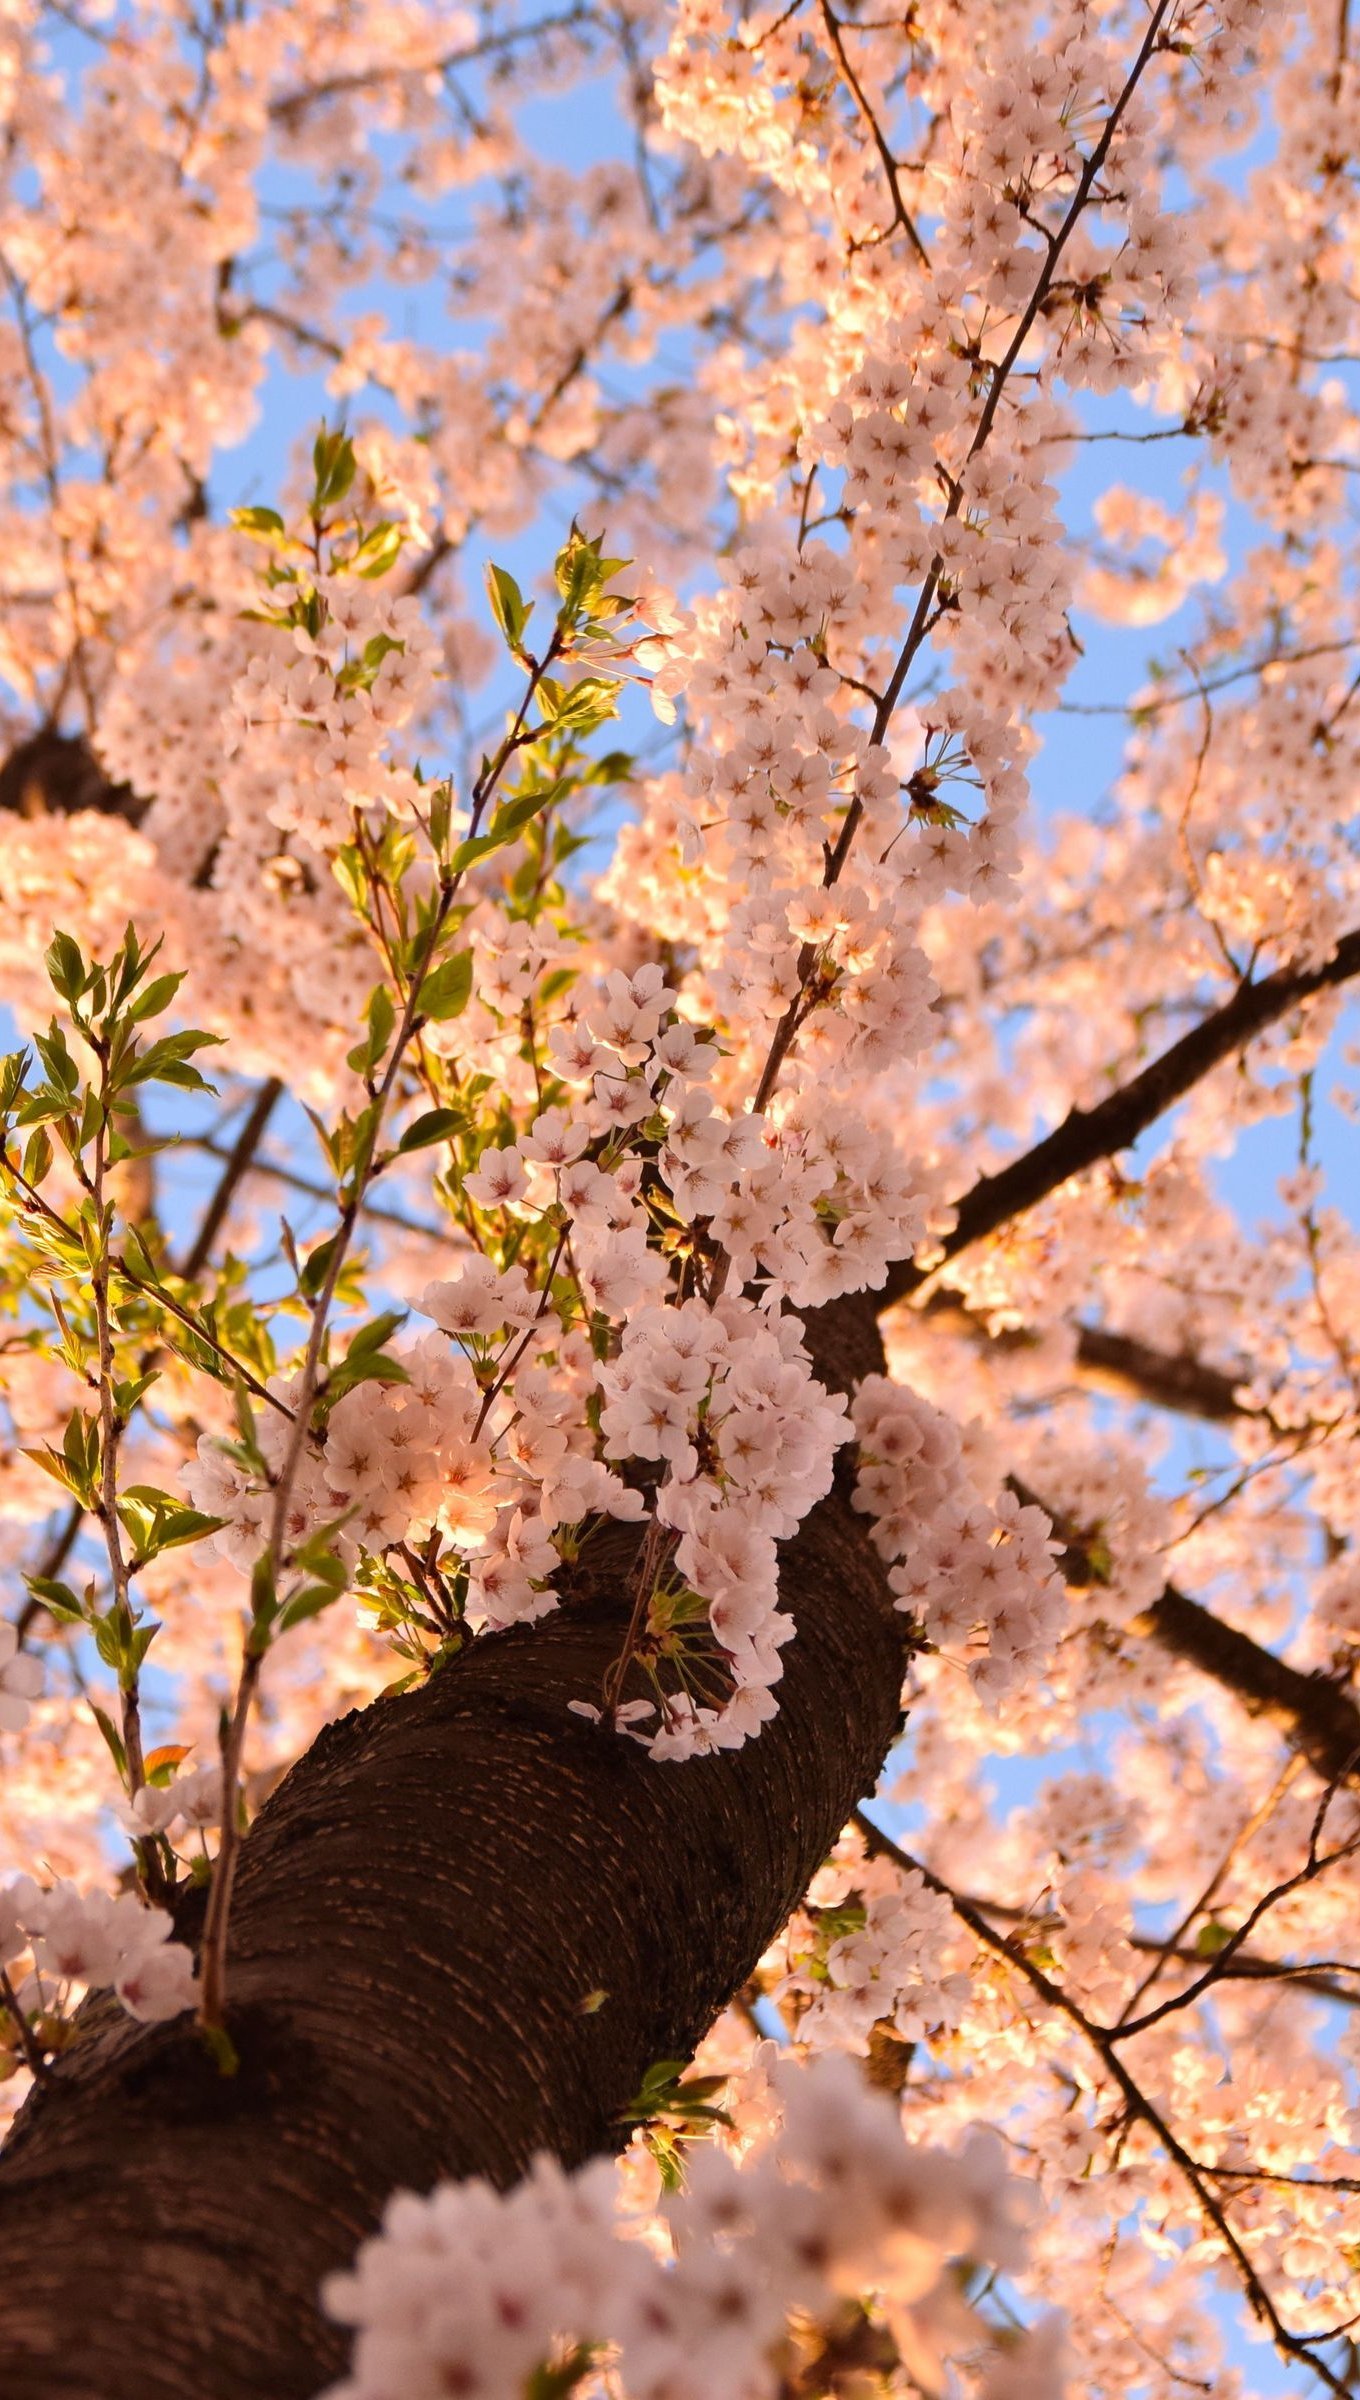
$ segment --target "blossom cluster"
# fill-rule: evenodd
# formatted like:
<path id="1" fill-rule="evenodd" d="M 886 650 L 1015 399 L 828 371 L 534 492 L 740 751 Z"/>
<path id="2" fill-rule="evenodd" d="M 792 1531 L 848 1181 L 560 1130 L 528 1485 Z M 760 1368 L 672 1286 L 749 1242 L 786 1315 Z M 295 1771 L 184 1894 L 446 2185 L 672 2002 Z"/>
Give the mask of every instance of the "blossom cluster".
<path id="1" fill-rule="evenodd" d="M 144 2022 L 164 2022 L 195 2004 L 194 1956 L 185 1945 L 172 1939 L 172 1919 L 166 1910 L 145 1906 L 134 1892 L 113 1896 L 97 1890 L 83 1893 L 72 1883 L 58 1882 L 46 1890 L 29 1877 L 19 1877 L 0 1889 L 0 1969 L 7 1969 L 29 1953 L 31 1966 L 15 1988 L 15 2001 L 27 2028 L 30 2017 L 36 2020 L 38 2040 L 45 2042 L 55 2022 L 65 2017 L 79 1991 L 110 1987 L 128 2012 Z"/>
<path id="2" fill-rule="evenodd" d="M 180 1828 L 201 1834 L 221 1823 L 222 1781 L 220 1766 L 211 1762 L 191 1771 L 143 1783 L 134 1796 L 119 1813 L 124 1829 L 136 1840 L 173 1833 Z"/>
<path id="3" fill-rule="evenodd" d="M 907 2043 L 954 2031 L 962 2021 L 973 1992 L 972 1976 L 947 1962 L 958 1935 L 948 1900 L 930 1889 L 920 1871 L 886 1877 L 863 1864 L 854 1867 L 836 1862 L 818 1874 L 804 1910 L 797 1913 L 783 1939 L 790 1967 L 775 1987 L 775 1996 L 795 2009 L 799 2041 L 815 2052 L 829 2048 L 865 2055 L 876 2027 L 886 2027 Z"/>
<path id="4" fill-rule="evenodd" d="M 894 1562 L 888 1574 L 899 1608 L 911 1614 L 932 1647 L 966 1655 L 970 1682 L 992 1704 L 1042 1668 L 1065 1621 L 1066 1599 L 1062 1581 L 1052 1566 L 1051 1527 L 1043 1512 L 1004 1490 L 989 1504 L 971 1478 L 959 1429 L 920 1395 L 881 1376 L 863 1380 L 855 1396 L 853 1416 L 861 1463 L 852 1504 L 872 1519 L 871 1537 L 881 1557 Z"/>
<path id="5" fill-rule="evenodd" d="M 652 1754 L 675 1759 L 740 1742 L 774 1711 L 770 1688 L 782 1673 L 778 1650 L 793 1635 L 793 1620 L 778 1608 L 777 1542 L 788 1537 L 831 1485 L 835 1450 L 848 1433 L 843 1401 L 828 1394 L 810 1373 L 797 1322 L 724 1294 L 712 1308 L 696 1300 L 642 1311 L 625 1326 L 616 1361 L 599 1369 L 606 1457 L 663 1461 L 666 1476 L 656 1496 L 656 1520 L 676 1534 L 675 1564 L 685 1588 L 707 1603 L 707 1631 L 733 1691 L 713 1706 L 689 1679 L 700 1667 L 683 1638 L 685 1611 L 669 1604 L 664 1584 L 653 1597 L 649 1631 L 661 1639 L 682 1686 L 673 1696 L 659 1691 L 662 1726 L 651 1742 Z"/>
<path id="6" fill-rule="evenodd" d="M 669 1670 L 658 1690 L 654 1755 L 675 1758 L 741 1741 L 767 1718 L 792 1622 L 777 1606 L 776 1548 L 830 1486 L 835 1449 L 848 1435 L 844 1406 L 812 1377 L 796 1322 L 736 1296 L 637 1310 L 609 1363 L 598 1363 L 583 1333 L 565 1334 L 518 1268 L 500 1269 L 474 1253 L 455 1274 L 426 1287 L 422 1305 L 440 1329 L 388 1353 L 397 1381 L 348 1392 L 330 1412 L 324 1443 L 303 1464 L 292 1487 L 288 1534 L 296 1545 L 330 1524 L 348 1557 L 437 1542 L 447 1572 L 455 1563 L 467 1578 L 464 1612 L 473 1624 L 494 1627 L 538 1617 L 555 1604 L 561 1542 L 594 1516 L 640 1519 L 645 1496 L 618 1468 L 638 1461 L 662 1471 L 656 1518 L 668 1529 L 676 1573 L 660 1577 L 647 1628 Z M 258 1465 L 206 1434 L 187 1482 L 196 1507 L 224 1521 L 212 1545 L 246 1572 L 267 1540 L 275 1476 L 288 1444 L 292 1379 L 275 1379 L 281 1407 L 260 1420 Z M 140 1829 L 180 1812 L 201 1823 L 176 1784 L 136 1801 Z M 598 1392 L 601 1457 L 581 1403 Z M 703 1638 L 683 1595 L 702 1601 Z"/>
<path id="7" fill-rule="evenodd" d="M 1004 2173 L 995 2139 L 981 2136 L 956 2155 L 907 2147 L 892 2105 L 868 2090 L 847 2060 L 775 2070 L 783 2140 L 737 2164 L 715 2146 L 690 2151 L 686 2187 L 666 2205 L 664 2231 L 619 2216 L 619 2170 L 603 2160 L 568 2174 L 544 2156 L 508 2195 L 479 2181 L 443 2185 L 426 2199 L 403 2193 L 387 2204 L 382 2232 L 361 2249 L 353 2272 L 331 2277 L 324 2295 L 331 2314 L 356 2330 L 352 2369 L 331 2400 L 419 2400 L 455 2390 L 470 2400 L 497 2400 L 582 2350 L 610 2368 L 629 2400 L 774 2399 L 789 2312 L 825 2319 L 840 2301 L 870 2295 L 912 2380 L 934 2390 L 950 2355 L 977 2349 L 986 2329 L 960 2297 L 952 2262 L 966 2259 L 1010 2273 L 1024 2264 L 1026 2245 L 1016 2186 Z M 993 2358 L 992 2400 L 1061 2391 L 1060 2329 L 1050 2322 L 1028 2336 L 1028 2357 Z"/>

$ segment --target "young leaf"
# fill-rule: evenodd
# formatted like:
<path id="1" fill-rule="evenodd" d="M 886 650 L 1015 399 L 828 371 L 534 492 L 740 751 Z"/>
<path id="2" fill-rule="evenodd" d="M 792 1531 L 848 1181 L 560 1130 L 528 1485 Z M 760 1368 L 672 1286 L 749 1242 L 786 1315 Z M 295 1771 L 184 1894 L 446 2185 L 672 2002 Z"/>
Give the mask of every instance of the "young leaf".
<path id="1" fill-rule="evenodd" d="M 488 563 L 485 572 L 486 587 L 492 611 L 512 653 L 521 654 L 523 646 L 523 633 L 534 604 L 526 603 L 514 578 L 504 568 Z"/>
<path id="2" fill-rule="evenodd" d="M 25 1576 L 24 1580 L 29 1591 L 60 1622 L 83 1623 L 87 1614 L 76 1594 L 65 1583 L 46 1576 L 34 1574 Z"/>
<path id="3" fill-rule="evenodd" d="M 473 958 L 469 949 L 447 957 L 423 979 L 417 998 L 418 1013 L 439 1023 L 456 1018 L 466 1006 L 472 990 Z"/>
<path id="4" fill-rule="evenodd" d="M 229 512 L 230 522 L 238 529 L 256 538 L 273 539 L 285 533 L 284 519 L 275 511 L 266 506 L 237 507 Z"/>
<path id="5" fill-rule="evenodd" d="M 336 1234 L 322 1242 L 310 1253 L 304 1262 L 299 1280 L 302 1291 L 309 1298 L 316 1298 L 323 1288 L 340 1235 Z"/>
<path id="6" fill-rule="evenodd" d="M 60 996 L 69 1002 L 75 1000 L 84 988 L 85 964 L 78 945 L 71 936 L 59 930 L 55 934 L 45 953 L 45 963 L 50 981 Z"/>
<path id="7" fill-rule="evenodd" d="M 461 1110 L 447 1107 L 430 1109 L 416 1117 L 405 1129 L 398 1144 L 399 1153 L 407 1153 L 452 1138 L 466 1128 L 467 1118 Z"/>
<path id="8" fill-rule="evenodd" d="M 370 530 L 349 560 L 350 569 L 365 579 L 378 579 L 387 573 L 399 554 L 405 535 L 405 529 L 397 522 L 383 522 Z"/>

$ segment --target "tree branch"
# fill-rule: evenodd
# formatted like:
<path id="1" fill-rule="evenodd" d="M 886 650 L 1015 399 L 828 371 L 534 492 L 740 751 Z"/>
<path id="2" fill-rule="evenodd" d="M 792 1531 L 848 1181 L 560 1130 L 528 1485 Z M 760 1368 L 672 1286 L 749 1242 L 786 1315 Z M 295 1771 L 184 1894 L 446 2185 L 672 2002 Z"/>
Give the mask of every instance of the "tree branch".
<path id="1" fill-rule="evenodd" d="M 256 1150 L 284 1088 L 281 1078 L 269 1077 L 261 1084 L 207 1204 L 190 1247 L 177 1273 L 185 1280 L 193 1281 L 208 1263 L 216 1237 L 226 1219 L 239 1184 L 253 1167 Z"/>
<path id="2" fill-rule="evenodd" d="M 1326 1783 L 1355 1779 L 1360 1753 L 1360 1711 L 1348 1691 L 1319 1674 L 1308 1674 L 1285 1663 L 1242 1632 L 1169 1584 L 1152 1607 L 1133 1620 L 1131 1629 L 1153 1641 L 1172 1656 L 1199 1669 L 1235 1697 L 1250 1715 L 1266 1718 Z"/>
<path id="3" fill-rule="evenodd" d="M 980 1178 L 958 1204 L 956 1226 L 940 1243 L 941 1264 L 1028 1211 L 1071 1178 L 1130 1145 L 1215 1068 L 1299 1004 L 1360 974 L 1360 927 L 1343 936 L 1332 957 L 1319 968 L 1283 968 L 1262 980 L 1244 982 L 1228 1002 L 1205 1018 L 1130 1081 L 1089 1110 L 1074 1109 L 1053 1132 L 997 1173 Z M 904 1260 L 891 1267 L 877 1302 L 881 1310 L 907 1297 L 935 1273 Z"/>
<path id="4" fill-rule="evenodd" d="M 1077 1326 L 1074 1364 L 1083 1381 L 1117 1395 L 1219 1424 L 1252 1415 L 1273 1423 L 1268 1411 L 1248 1409 L 1236 1396 L 1241 1385 L 1251 1379 L 1247 1368 L 1238 1377 L 1188 1354 L 1163 1351 L 1136 1336 L 1084 1323 Z M 930 1292 L 919 1307 L 919 1315 L 1004 1354 L 1032 1349 L 1042 1336 L 1028 1327 L 1006 1328 L 994 1334 L 956 1291 L 942 1284 Z"/>
<path id="5" fill-rule="evenodd" d="M 1230 1693 L 1249 1714 L 1268 1720 L 1328 1785 L 1355 1779 L 1360 1763 L 1360 1709 L 1347 1689 L 1323 1676 L 1293 1667 L 1169 1583 L 1151 1607 L 1129 1621 L 1128 1631 L 1158 1643 L 1168 1654 L 1198 1669 Z M 1053 1562 L 1070 1586 L 1088 1589 L 1097 1579 L 1079 1532 L 1074 1537 L 1065 1519 L 1020 1479 L 1011 1476 L 1008 1484 L 1023 1504 L 1041 1507 L 1068 1545 Z"/>

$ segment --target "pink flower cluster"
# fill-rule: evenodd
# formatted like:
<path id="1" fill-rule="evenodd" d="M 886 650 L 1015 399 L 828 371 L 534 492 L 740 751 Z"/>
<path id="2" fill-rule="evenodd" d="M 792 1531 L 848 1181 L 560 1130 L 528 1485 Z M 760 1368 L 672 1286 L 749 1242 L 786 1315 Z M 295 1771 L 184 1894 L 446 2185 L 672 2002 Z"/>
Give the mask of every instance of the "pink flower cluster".
<path id="1" fill-rule="evenodd" d="M 220 1765 L 212 1761 L 185 1774 L 172 1775 L 165 1784 L 143 1783 L 131 1801 L 117 1811 L 123 1827 L 135 1841 L 173 1832 L 179 1827 L 202 1834 L 221 1823 L 222 1777 Z"/>
<path id="2" fill-rule="evenodd" d="M 775 1711 L 770 1689 L 782 1673 L 778 1650 L 793 1634 L 792 1620 L 779 1611 L 776 1542 L 789 1537 L 831 1484 L 835 1450 L 848 1434 L 844 1404 L 813 1378 L 796 1319 L 763 1311 L 737 1295 L 725 1294 L 712 1308 L 697 1300 L 644 1310 L 624 1328 L 616 1362 L 599 1369 L 605 1456 L 659 1461 L 667 1470 L 655 1500 L 658 1521 L 679 1535 L 674 1560 L 687 1586 L 708 1603 L 708 1625 L 735 1688 L 722 1706 L 705 1705 L 683 1692 L 665 1704 L 661 1729 L 651 1741 L 652 1755 L 679 1758 L 741 1742 Z"/>
<path id="3" fill-rule="evenodd" d="M 798 2039 L 813 2049 L 832 2048 L 866 2055 L 874 2026 L 887 2025 L 905 2041 L 913 2042 L 960 2025 L 973 1992 L 973 1977 L 944 1963 L 951 1943 L 957 1944 L 957 1928 L 948 1899 L 930 1890 L 920 1873 L 914 1870 L 866 1897 L 863 1923 L 832 1941 L 817 1966 L 793 1952 L 790 1971 L 774 1994 L 804 2003 L 797 2021 Z"/>
<path id="4" fill-rule="evenodd" d="M 984 2343 L 986 2327 L 961 2300 L 952 2261 L 967 2257 L 1009 2273 L 1025 2263 L 1017 2185 L 1005 2175 L 995 2137 L 974 2138 L 958 2156 L 907 2147 L 895 2108 L 867 2088 L 849 2060 L 826 2059 L 809 2068 L 775 2068 L 784 2137 L 739 2167 L 715 2146 L 691 2151 L 685 2191 L 667 2206 L 665 2232 L 619 2218 L 619 2168 L 600 2159 L 569 2175 L 545 2156 L 509 2195 L 478 2181 L 443 2185 L 427 2198 L 401 2193 L 388 2204 L 381 2233 L 361 2249 L 353 2272 L 332 2276 L 324 2290 L 329 2313 L 356 2330 L 352 2372 L 328 2400 L 432 2400 L 455 2391 L 466 2400 L 503 2400 L 578 2343 L 590 2346 L 630 2400 L 773 2400 L 781 2384 L 773 2354 L 792 2310 L 823 2319 L 843 2300 L 874 2292 L 914 2383 L 936 2389 L 946 2358 Z M 1047 2366 L 1046 2394 L 1057 2400 L 1062 2385 L 1056 2324 L 1028 2336 L 1029 2364 Z M 984 2384 L 997 2400 L 1024 2385 Z"/>
<path id="5" fill-rule="evenodd" d="M 111 1987 L 126 2010 L 146 2023 L 170 2019 L 195 2003 L 193 1955 L 185 1945 L 171 1940 L 172 1920 L 167 1911 L 144 1906 L 134 1894 L 83 1893 L 66 1881 L 45 1889 L 25 1875 L 0 1888 L 0 1967 L 6 1968 L 31 1952 L 31 1971 L 19 1981 L 15 1997 L 26 2015 L 64 2012 L 78 1990 Z"/>
<path id="6" fill-rule="evenodd" d="M 852 1413 L 862 1459 L 853 1505 L 872 1518 L 871 1537 L 882 1558 L 895 1562 L 888 1575 L 900 1609 L 914 1616 L 932 1647 L 967 1654 L 969 1678 L 982 1698 L 994 1703 L 1043 1666 L 1066 1619 L 1065 1589 L 1052 1564 L 1051 1526 L 1042 1511 L 1001 1492 L 993 1504 L 985 1501 L 972 1481 L 957 1426 L 919 1395 L 880 1376 L 866 1377 L 856 1394 Z"/>

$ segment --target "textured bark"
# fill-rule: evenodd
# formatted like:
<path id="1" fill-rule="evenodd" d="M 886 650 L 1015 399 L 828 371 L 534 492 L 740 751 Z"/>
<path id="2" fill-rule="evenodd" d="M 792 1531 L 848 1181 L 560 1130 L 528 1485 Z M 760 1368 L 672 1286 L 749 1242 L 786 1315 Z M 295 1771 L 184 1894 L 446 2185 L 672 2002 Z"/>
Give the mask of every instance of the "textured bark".
<path id="1" fill-rule="evenodd" d="M 351 2256 L 392 2188 L 473 2173 L 506 2185 L 541 2147 L 572 2163 L 615 2143 L 615 2118 L 655 2059 L 685 2055 L 750 1971 L 876 1774 L 898 1724 L 903 1627 L 842 1484 L 786 1549 L 782 1587 L 797 1620 L 773 1725 L 736 1754 L 669 1768 L 568 1712 L 570 1698 L 594 1696 L 619 1642 L 632 1535 L 616 1529 L 592 1562 L 589 1592 L 540 1624 L 484 1640 L 418 1692 L 379 1703 L 328 1728 L 266 1806 L 244 1845 L 231 1933 L 231 2019 L 242 2062 L 234 2078 L 217 2074 L 188 2021 L 141 2029 L 103 2002 L 0 2156 L 0 2384 L 5 2400 L 304 2400 L 343 2364 L 343 2343 L 315 2306 L 320 2277 Z"/>

